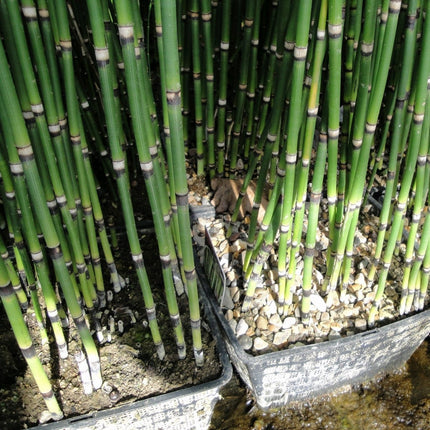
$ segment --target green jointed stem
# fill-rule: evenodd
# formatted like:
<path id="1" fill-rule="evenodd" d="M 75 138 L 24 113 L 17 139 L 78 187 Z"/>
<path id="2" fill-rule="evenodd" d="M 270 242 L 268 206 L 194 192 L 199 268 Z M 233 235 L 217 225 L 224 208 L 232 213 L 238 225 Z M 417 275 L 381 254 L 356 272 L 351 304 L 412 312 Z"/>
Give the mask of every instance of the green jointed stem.
<path id="1" fill-rule="evenodd" d="M 195 130 L 197 166 L 197 175 L 203 175 L 205 171 L 205 151 L 203 147 L 203 135 L 204 131 L 203 116 L 202 93 L 200 48 L 199 25 L 199 15 L 200 13 L 198 0 L 191 0 L 189 5 L 188 18 L 189 24 L 191 28 L 192 60 L 192 66 L 194 90 L 194 116 Z"/>
<path id="2" fill-rule="evenodd" d="M 224 163 L 226 143 L 226 115 L 227 95 L 228 73 L 228 60 L 230 45 L 230 28 L 232 1 L 230 0 L 224 0 L 222 3 L 222 23 L 220 47 L 220 70 L 218 92 L 218 101 L 217 128 L 216 138 L 217 156 L 217 167 L 216 172 L 218 176 L 222 176 L 224 172 Z"/>
<path id="3" fill-rule="evenodd" d="M 176 9 L 174 0 L 162 0 L 161 5 L 161 12 L 163 31 L 163 42 L 166 72 L 166 94 L 171 135 L 172 153 L 174 160 L 174 171 L 169 173 L 174 176 L 178 215 L 179 231 L 183 262 L 190 308 L 190 315 L 195 359 L 198 366 L 203 365 L 203 355 L 200 324 L 200 314 L 196 275 L 190 230 L 190 226 L 188 202 L 188 187 L 185 169 L 185 157 L 182 127 L 179 62 L 177 43 Z"/>
<path id="4" fill-rule="evenodd" d="M 180 358 L 185 358 L 185 344 L 173 282 L 169 244 L 167 234 L 171 234 L 171 230 L 166 227 L 159 197 L 166 185 L 161 174 L 153 129 L 143 93 L 143 83 L 139 87 L 139 77 L 137 73 L 137 68 L 134 42 L 131 34 L 127 39 L 121 38 L 125 70 L 126 81 L 129 95 L 129 100 L 136 143 L 139 154 L 139 159 L 146 185 L 153 215 L 154 224 L 158 242 L 164 282 L 169 311 L 174 328 Z M 125 7 L 117 8 L 118 14 L 118 23 L 121 28 L 128 26 L 132 23 L 131 10 Z M 158 178 L 154 171 L 159 170 Z"/>
<path id="5" fill-rule="evenodd" d="M 49 317 L 53 328 L 55 338 L 59 349 L 59 354 L 61 358 L 67 358 L 67 346 L 61 325 L 58 319 L 57 306 L 57 299 L 49 278 L 48 270 L 43 255 L 37 234 L 35 218 L 34 219 L 26 187 L 24 176 L 14 173 L 13 176 L 16 193 L 16 198 L 21 211 L 21 223 L 25 239 L 37 271 L 38 279 L 42 288 L 44 299 Z M 33 268 L 29 260 L 23 241 L 17 242 L 18 237 L 21 233 L 17 231 L 14 234 L 17 251 L 16 256 L 17 262 L 23 265 L 28 285 L 31 290 L 33 306 L 34 306 L 39 325 L 43 328 L 42 335 L 44 330 L 42 318 L 36 290 L 36 280 L 33 273 Z M 7 131 L 6 138 L 9 155 L 12 171 L 17 172 L 12 166 L 20 164 L 17 151 L 11 138 L 13 133 L 8 129 L 7 118 L 3 116 L 3 129 Z M 0 160 L 0 171 L 4 182 L 11 185 L 11 175 L 1 155 Z M 16 218 L 16 203 L 11 201 L 11 195 L 9 191 L 7 199 L 8 207 L 12 205 L 15 209 L 14 218 Z M 6 115 L 1 109 L 0 115 Z"/>
<path id="6" fill-rule="evenodd" d="M 0 235 L 0 253 L 3 260 L 7 268 L 12 287 L 22 309 L 25 310 L 28 308 L 28 303 L 27 296 L 23 288 L 20 280 L 17 274 L 13 264 L 9 257 L 9 253 L 5 244 L 2 237 Z M 33 303 L 33 305 L 36 312 L 36 317 L 41 330 L 41 332 L 43 328 L 43 344 L 47 341 L 46 331 L 43 324 L 43 319 L 40 310 L 40 306 L 37 301 L 36 307 Z M 40 322 L 42 324 L 40 327 Z M 33 300 L 33 293 L 32 298 Z M 37 300 L 37 294 L 36 297 Z"/>
<path id="7" fill-rule="evenodd" d="M 286 288 L 284 293 L 284 297 L 288 306 L 291 302 L 291 288 L 295 281 L 296 261 L 296 254 L 298 251 L 302 235 L 304 215 L 310 164 L 318 111 L 320 87 L 321 83 L 322 67 L 325 56 L 327 43 L 325 29 L 327 14 L 327 0 L 321 1 L 315 47 L 312 64 L 311 77 L 311 83 L 307 108 L 307 116 L 304 135 L 304 143 L 302 151 L 301 165 L 298 176 L 297 183 L 297 198 L 295 211 L 294 223 L 293 240 L 290 255 L 290 261 L 288 271 Z M 302 287 L 304 292 L 310 290 L 307 285 Z M 305 317 L 307 312 L 304 312 Z"/>
<path id="8" fill-rule="evenodd" d="M 363 137 L 354 142 L 355 146 L 359 148 L 359 154 L 357 158 L 356 168 L 351 167 L 351 182 L 346 197 L 347 206 L 343 224 L 339 232 L 339 240 L 337 245 L 333 268 L 329 275 L 329 284 L 331 289 L 336 288 L 337 283 L 340 273 L 349 231 L 352 227 L 355 231 L 358 218 L 357 212 L 362 204 L 362 198 L 365 186 L 368 162 L 373 141 L 388 75 L 396 32 L 398 17 L 401 5 L 401 1 L 390 1 L 390 11 L 387 23 L 387 28 L 384 41 L 386 48 L 382 54 L 381 61 L 377 71 L 376 84 L 371 90 L 366 117 L 366 123 Z M 373 49 L 373 43 L 366 45 L 363 41 L 360 48 L 363 56 L 362 63 Z M 371 15 L 369 19 L 373 18 Z"/>
<path id="9" fill-rule="evenodd" d="M 93 309 L 93 302 L 91 294 L 91 287 L 87 282 L 85 274 L 86 267 L 83 256 L 76 222 L 72 219 L 76 211 L 74 198 L 71 194 L 66 197 L 64 193 L 62 180 L 51 143 L 51 133 L 55 134 L 55 138 L 59 136 L 59 129 L 50 127 L 48 130 L 48 125 L 46 117 L 44 113 L 45 110 L 40 97 L 28 51 L 22 23 L 20 19 L 20 13 L 18 5 L 15 0 L 7 0 L 8 11 L 12 24 L 12 30 L 16 41 L 20 64 L 25 81 L 29 98 L 35 115 L 37 128 L 40 135 L 40 142 L 42 143 L 49 172 L 56 197 L 65 223 L 66 223 L 76 262 L 80 278 L 80 284 L 86 304 L 89 309 Z M 30 20 L 32 15 L 36 14 L 36 9 L 30 5 L 24 11 L 24 16 L 29 14 Z M 70 213 L 66 205 L 66 204 L 70 206 Z"/>
<path id="10" fill-rule="evenodd" d="M 421 55 L 418 62 L 418 73 L 415 82 L 416 88 L 414 117 L 414 121 L 412 126 L 407 154 L 401 182 L 401 186 L 395 211 L 393 215 L 393 219 L 391 231 L 385 250 L 383 258 L 383 267 L 380 273 L 374 304 L 371 309 L 369 315 L 369 324 L 373 326 L 375 318 L 385 287 L 385 283 L 395 248 L 397 238 L 402 225 L 407 201 L 415 171 L 419 150 L 425 110 L 425 103 L 427 96 L 428 79 L 430 72 L 430 57 Z M 422 52 L 426 52 L 430 47 L 430 20 L 425 20 L 424 25 L 422 39 Z M 425 9 L 428 10 L 430 6 L 430 1 L 425 1 Z"/>
<path id="11" fill-rule="evenodd" d="M 251 41 L 257 4 L 257 0 L 251 0 L 246 2 L 246 5 L 243 34 L 241 42 L 241 57 L 239 75 L 238 89 L 236 96 L 234 115 L 233 120 L 232 139 L 229 156 L 230 160 L 230 177 L 234 177 L 236 173 L 239 145 L 239 140 L 241 136 L 242 124 L 246 98 L 246 94 L 248 86 L 248 75 L 251 45 Z"/>
<path id="12" fill-rule="evenodd" d="M 257 239 L 255 235 L 257 228 L 258 213 L 260 206 L 263 190 L 266 183 L 266 178 L 273 147 L 278 137 L 281 121 L 282 109 L 288 82 L 285 78 L 277 81 L 275 95 L 273 102 L 273 110 L 268 123 L 264 125 L 258 144 L 251 159 L 244 185 L 241 191 L 241 195 L 245 195 L 246 187 L 245 188 L 246 181 L 251 179 L 253 172 L 252 167 L 256 166 L 262 151 L 264 148 L 263 158 L 259 173 L 259 179 L 256 190 L 248 235 L 248 245 L 244 265 L 244 270 L 250 272 L 251 268 L 249 265 L 251 261 L 251 257 L 254 252 L 258 252 L 258 245 L 255 245 L 256 238 L 261 244 L 262 238 L 261 234 Z M 264 233 L 267 229 L 271 221 L 275 208 L 279 201 L 279 194 L 280 194 L 285 174 L 285 148 L 280 157 L 280 163 L 277 169 L 277 177 L 275 181 L 275 189 L 271 196 L 262 222 L 260 231 Z M 294 44 L 291 41 L 295 31 L 295 14 L 293 13 L 288 17 L 291 23 L 288 27 L 283 47 L 284 53 L 279 59 L 277 72 L 282 76 L 286 76 L 291 63 Z M 270 91 L 267 100 L 267 105 L 270 100 Z M 238 200 L 235 210 L 239 209 L 238 204 Z"/>
<path id="13" fill-rule="evenodd" d="M 280 158 L 282 163 L 285 167 L 285 176 L 283 182 L 284 197 L 283 202 L 281 220 L 280 235 L 278 253 L 278 273 L 285 273 L 288 262 L 288 258 L 290 249 L 292 232 L 292 211 L 295 204 L 295 180 L 296 174 L 297 152 L 299 140 L 299 134 L 302 121 L 302 110 L 304 101 L 302 100 L 306 61 L 308 49 L 308 42 L 312 5 L 311 1 L 300 2 L 297 17 L 297 25 L 294 50 L 294 57 L 289 111 L 287 129 L 286 133 L 287 137 L 285 148 L 285 162 L 282 154 Z M 280 283 L 279 289 L 286 287 Z"/>
<path id="14" fill-rule="evenodd" d="M 19 246 L 25 252 L 24 244 L 22 241 L 22 236 L 21 229 L 17 221 L 17 207 L 14 188 L 11 175 L 7 165 L 7 163 L 3 156 L 2 151 L 4 144 L 2 135 L 0 133 L 0 145 L 2 148 L 0 151 L 0 174 L 1 196 L 5 209 L 5 215 L 8 220 L 9 229 L 9 236 L 14 238 L 14 250 Z M 12 285 L 21 307 L 23 310 L 27 310 L 28 306 L 28 301 L 26 292 L 22 287 L 21 283 L 14 269 L 12 263 L 9 259 L 9 254 L 1 236 L 0 238 L 0 253 L 4 260 L 9 272 Z"/>
<path id="15" fill-rule="evenodd" d="M 422 264 L 421 277 L 420 288 L 415 292 L 416 296 L 417 303 L 416 308 L 417 310 L 421 310 L 424 308 L 425 300 L 428 288 L 430 273 L 430 248 L 428 244 L 430 240 L 430 237 L 426 236 L 425 237 L 423 233 L 421 241 L 427 241 L 427 247 Z"/>
<path id="16" fill-rule="evenodd" d="M 212 178 L 215 176 L 215 106 L 214 80 L 213 51 L 212 24 L 212 8 L 210 0 L 201 0 L 201 12 L 200 16 L 202 22 L 201 26 L 203 35 L 203 41 L 204 45 L 203 49 L 204 55 L 204 65 L 207 100 L 206 115 L 206 130 L 205 130 L 207 138 L 207 165 L 209 172 L 209 177 Z"/>
<path id="17" fill-rule="evenodd" d="M 86 174 L 89 187 L 89 192 L 93 210 L 94 220 L 97 228 L 106 263 L 108 267 L 114 292 L 118 293 L 121 289 L 121 280 L 116 267 L 112 253 L 111 246 L 108 238 L 104 219 L 97 190 L 96 183 L 87 147 L 83 145 L 83 154 Z M 88 103 L 81 107 L 85 110 L 90 108 Z"/>
<path id="18" fill-rule="evenodd" d="M 42 186 L 35 161 L 25 124 L 23 119 L 4 51 L 3 44 L 0 44 L 0 79 L 4 85 L 0 86 L 0 96 L 4 104 L 7 100 L 8 109 L 7 113 L 8 121 L 13 132 L 13 136 L 21 163 L 13 166 L 12 172 L 16 174 L 24 174 L 33 207 L 50 253 L 56 274 L 58 278 L 70 312 L 75 322 L 86 350 L 88 358 L 93 369 L 93 383 L 95 388 L 99 388 L 101 384 L 100 368 L 98 354 L 94 341 L 85 322 L 81 308 L 77 300 L 73 286 L 62 254 L 58 237 L 48 208 L 40 192 Z M 1 119 L 3 127 L 4 119 Z"/>
<path id="19" fill-rule="evenodd" d="M 16 339 L 23 355 L 26 360 L 29 367 L 51 415 L 52 419 L 59 420 L 64 416 L 57 401 L 51 385 L 43 367 L 38 357 L 20 309 L 19 304 L 12 288 L 6 267 L 2 259 L 0 259 L 0 295 L 2 302 L 10 323 Z"/>
<path id="20" fill-rule="evenodd" d="M 362 40 L 360 46 L 360 54 L 356 61 L 355 65 L 359 64 L 359 71 L 357 78 L 357 84 L 358 88 L 357 93 L 354 99 L 353 122 L 351 126 L 351 139 L 352 153 L 350 157 L 351 169 L 350 178 L 354 177 L 363 139 L 364 131 L 365 117 L 368 104 L 369 93 L 368 88 L 370 84 L 371 74 L 371 65 L 374 42 L 375 23 L 377 8 L 376 2 L 368 2 L 364 13 L 365 17 L 362 34 Z M 337 282 L 337 276 L 332 276 L 333 271 L 339 273 L 344 251 L 338 252 L 341 248 L 339 241 L 345 242 L 346 238 L 339 239 L 343 213 L 342 207 L 335 207 L 335 202 L 337 195 L 333 186 L 334 199 L 330 204 L 330 195 L 329 198 L 329 206 L 332 204 L 337 210 L 332 213 L 330 225 L 330 238 L 331 242 L 328 253 L 328 266 L 325 281 L 324 279 L 323 290 L 329 289 L 335 290 Z M 329 146 L 329 167 L 328 184 L 332 180 L 336 181 L 336 173 L 330 180 L 330 160 L 336 164 L 337 154 L 334 158 L 330 155 L 331 151 L 338 152 L 335 146 Z M 350 188 L 355 183 L 350 179 L 348 185 Z M 349 190 L 344 198 L 349 199 Z"/>
<path id="21" fill-rule="evenodd" d="M 87 3 L 93 35 L 96 59 L 99 72 L 110 147 L 112 156 L 113 168 L 116 174 L 116 179 L 130 248 L 144 300 L 150 328 L 153 340 L 156 346 L 159 359 L 164 359 L 165 353 L 156 317 L 155 306 L 143 258 L 133 213 L 133 208 L 129 191 L 129 184 L 126 172 L 126 164 L 120 142 L 123 132 L 119 127 L 119 122 L 115 119 L 120 113 L 118 106 L 114 98 L 112 73 L 109 52 L 106 42 L 103 21 L 102 9 L 96 0 L 88 0 Z M 130 41 L 134 44 L 133 34 L 129 26 L 120 27 L 120 37 L 125 40 L 129 35 Z"/>
<path id="22" fill-rule="evenodd" d="M 427 96 L 420 146 L 418 154 L 415 181 L 415 196 L 413 197 L 414 205 L 410 224 L 404 262 L 404 270 L 402 286 L 402 291 L 399 314 L 409 313 L 415 292 L 415 287 L 417 275 L 420 265 L 414 264 L 414 269 L 411 271 L 415 246 L 417 239 L 417 234 L 424 208 L 426 197 L 424 193 L 425 189 L 425 169 L 428 150 L 428 143 L 430 120 L 430 108 L 429 106 L 430 98 Z M 420 247 L 415 258 L 416 261 L 422 262 L 427 245 L 421 238 Z M 424 227 L 423 235 L 426 240 L 428 233 Z"/>
<path id="23" fill-rule="evenodd" d="M 255 123 L 256 101 L 255 102 L 257 83 L 257 69 L 259 49 L 259 39 L 261 16 L 262 0 L 258 0 L 256 10 L 253 28 L 251 36 L 251 42 L 250 65 L 248 71 L 248 75 L 247 102 L 245 108 L 246 125 L 245 130 L 245 142 L 244 142 L 242 155 L 245 169 L 247 168 L 252 144 L 251 140 Z"/>
<path id="24" fill-rule="evenodd" d="M 169 241 L 171 265 L 175 281 L 175 285 L 178 295 L 183 294 L 184 290 L 182 279 L 184 279 L 183 266 L 179 267 L 178 262 L 182 262 L 182 255 L 181 244 L 179 240 L 179 229 L 177 215 L 177 207 L 175 189 L 174 175 L 169 175 L 167 180 L 170 196 L 163 202 L 163 213 L 165 218 L 166 228 L 171 230 L 172 234 L 168 236 Z M 161 12 L 160 3 L 156 2 L 155 7 L 155 15 L 157 42 L 157 47 L 159 55 L 161 86 L 161 95 L 165 93 L 166 84 L 164 51 L 162 38 L 163 30 L 161 19 Z M 162 96 L 163 122 L 167 159 L 168 171 L 173 172 L 173 161 L 168 112 L 168 107 L 166 98 Z M 187 120 L 183 110 L 184 127 L 186 126 Z M 172 235 L 174 243 L 169 239 Z M 184 145 L 186 144 L 185 135 L 184 136 Z M 176 245 L 177 253 L 175 250 Z"/>
<path id="25" fill-rule="evenodd" d="M 373 257 L 373 263 L 369 271 L 369 282 L 372 283 L 382 254 L 388 222 L 391 216 L 391 209 L 392 200 L 397 182 L 396 180 L 398 169 L 398 161 L 401 156 L 402 151 L 400 142 L 406 126 L 406 121 L 405 119 L 414 63 L 415 50 L 417 26 L 416 24 L 417 12 L 417 1 L 409 1 L 408 25 L 405 31 L 405 36 L 401 74 L 398 86 L 396 104 L 392 121 L 392 130 L 390 142 L 390 151 L 384 200 L 380 216 L 379 230 Z M 407 134 L 409 134 L 408 128 Z"/>

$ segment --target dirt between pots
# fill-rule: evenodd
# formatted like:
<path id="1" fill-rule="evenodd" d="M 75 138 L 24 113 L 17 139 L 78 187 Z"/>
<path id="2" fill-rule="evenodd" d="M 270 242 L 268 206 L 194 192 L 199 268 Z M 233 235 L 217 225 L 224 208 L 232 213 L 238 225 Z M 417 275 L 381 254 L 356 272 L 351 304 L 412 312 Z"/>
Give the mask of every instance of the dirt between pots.
<path id="1" fill-rule="evenodd" d="M 187 343 L 187 357 L 179 362 L 177 352 L 163 291 L 160 267 L 154 234 L 141 236 L 145 264 L 157 306 L 157 316 L 167 356 L 162 362 L 157 357 L 147 324 L 146 314 L 141 291 L 135 275 L 125 238 L 120 241 L 121 256 L 116 259 L 119 274 L 130 279 L 128 285 L 113 297 L 105 312 L 115 317 L 116 329 L 111 342 L 106 342 L 99 346 L 99 351 L 104 387 L 85 396 L 74 355 L 80 347 L 79 336 L 72 322 L 65 334 L 68 341 L 69 357 L 63 361 L 58 356 L 55 343 L 50 335 L 50 344 L 41 345 L 36 322 L 31 307 L 27 312 L 26 318 L 38 354 L 51 381 L 55 394 L 66 417 L 73 417 L 154 396 L 216 379 L 222 373 L 214 340 L 208 330 L 208 325 L 202 322 L 202 337 L 204 348 L 205 365 L 200 369 L 195 366 L 191 338 L 187 300 L 185 294 L 178 298 L 181 317 Z M 0 428 L 9 430 L 27 428 L 37 425 L 41 413 L 47 408 L 17 345 L 2 307 L 0 307 L 0 361 L 2 368 L 0 375 Z M 119 335 L 117 323 L 120 317 L 124 322 L 124 333 Z M 131 310 L 137 322 L 133 323 L 124 312 L 127 308 Z"/>

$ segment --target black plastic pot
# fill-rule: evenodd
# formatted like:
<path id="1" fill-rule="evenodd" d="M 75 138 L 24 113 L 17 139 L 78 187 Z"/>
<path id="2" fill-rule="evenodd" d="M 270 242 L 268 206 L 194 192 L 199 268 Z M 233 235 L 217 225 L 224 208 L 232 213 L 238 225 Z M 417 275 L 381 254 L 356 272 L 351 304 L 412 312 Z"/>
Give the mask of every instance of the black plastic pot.
<path id="1" fill-rule="evenodd" d="M 198 273 L 203 289 L 208 298 L 221 326 L 231 360 L 238 373 L 253 394 L 259 407 L 264 410 L 279 407 L 293 401 L 302 401 L 320 395 L 329 393 L 336 389 L 346 385 L 363 382 L 370 379 L 379 373 L 392 371 L 402 366 L 430 333 L 430 309 L 378 328 L 354 335 L 320 343 L 302 346 L 257 356 L 253 356 L 244 351 L 224 316 L 221 307 L 204 274 Z"/>
<path id="2" fill-rule="evenodd" d="M 220 398 L 219 391 L 232 377 L 232 368 L 226 350 L 224 342 L 219 332 L 219 328 L 207 295 L 203 293 L 200 298 L 203 305 L 204 319 L 209 326 L 212 335 L 216 341 L 216 345 L 222 369 L 220 377 L 215 380 L 195 386 L 160 395 L 132 403 L 97 412 L 38 426 L 37 430 L 84 429 L 135 430 L 139 429 L 146 430 L 199 430 L 208 429 L 215 405 Z"/>

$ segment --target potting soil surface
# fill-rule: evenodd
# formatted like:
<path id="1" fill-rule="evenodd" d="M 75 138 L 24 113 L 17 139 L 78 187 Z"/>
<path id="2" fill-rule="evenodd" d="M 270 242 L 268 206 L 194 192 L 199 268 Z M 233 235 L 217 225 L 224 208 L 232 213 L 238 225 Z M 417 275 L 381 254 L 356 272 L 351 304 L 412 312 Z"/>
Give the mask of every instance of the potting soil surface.
<path id="1" fill-rule="evenodd" d="M 187 345 L 187 357 L 183 360 L 177 360 L 177 350 L 168 313 L 161 280 L 161 270 L 153 234 L 142 234 L 141 241 L 143 249 L 146 267 L 157 306 L 157 316 L 167 356 L 162 362 L 158 359 L 149 330 L 141 291 L 136 279 L 132 261 L 127 251 L 123 251 L 121 256 L 116 259 L 119 273 L 125 277 L 129 277 L 129 283 L 119 293 L 115 294 L 102 319 L 102 324 L 106 326 L 108 315 L 115 317 L 116 329 L 111 342 L 104 342 L 99 348 L 102 374 L 105 385 L 100 389 L 88 395 L 84 393 L 74 355 L 80 347 L 79 337 L 73 324 L 65 333 L 68 341 L 69 356 L 66 360 L 59 359 L 55 344 L 51 338 L 49 344 L 41 346 L 36 321 L 31 308 L 27 311 L 26 319 L 32 333 L 37 352 L 52 383 L 55 394 L 66 417 L 72 417 L 169 392 L 182 387 L 188 387 L 215 379 L 222 373 L 214 340 L 208 331 L 208 326 L 203 323 L 202 334 L 204 349 L 205 364 L 201 369 L 195 366 L 191 339 L 187 300 L 185 293 L 178 299 Z M 0 428 L 9 430 L 25 428 L 37 425 L 42 411 L 46 409 L 44 402 L 28 369 L 13 335 L 2 306 L 0 306 L 0 361 L 2 368 L 0 375 Z M 124 334 L 119 334 L 117 323 L 120 318 L 124 324 Z M 133 324 L 127 309 L 131 309 L 136 320 Z M 124 236 L 120 249 L 127 249 Z"/>

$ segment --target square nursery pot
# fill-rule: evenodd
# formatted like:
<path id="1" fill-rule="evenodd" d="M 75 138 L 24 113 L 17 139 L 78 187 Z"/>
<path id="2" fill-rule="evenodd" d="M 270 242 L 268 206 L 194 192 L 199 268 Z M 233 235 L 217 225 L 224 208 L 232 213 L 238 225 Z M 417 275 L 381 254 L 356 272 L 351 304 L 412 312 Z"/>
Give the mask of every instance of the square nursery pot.
<path id="1" fill-rule="evenodd" d="M 41 425 L 32 428 L 39 430 L 53 430 L 68 429 L 72 430 L 85 429 L 104 430 L 122 429 L 133 430 L 137 429 L 148 430 L 201 430 L 209 427 L 215 405 L 220 397 L 220 389 L 231 379 L 232 369 L 222 336 L 220 335 L 218 325 L 214 313 L 207 297 L 200 290 L 200 295 L 203 308 L 203 319 L 207 324 L 215 341 L 222 370 L 220 375 L 217 379 L 198 385 L 178 390 L 135 402 L 80 416 L 62 420 L 58 422 Z"/>
<path id="2" fill-rule="evenodd" d="M 430 332 L 430 310 L 420 312 L 384 326 L 361 333 L 337 339 L 254 356 L 244 351 L 223 313 L 222 308 L 227 307 L 230 300 L 228 289 L 221 286 L 226 283 L 222 277 L 218 259 L 211 244 L 209 235 L 206 234 L 205 262 L 203 266 L 208 278 L 199 273 L 204 292 L 208 297 L 221 326 L 231 361 L 242 379 L 252 392 L 259 407 L 264 410 L 280 407 L 294 401 L 301 401 L 327 393 L 346 385 L 364 382 L 380 373 L 396 370 L 405 363 Z"/>

